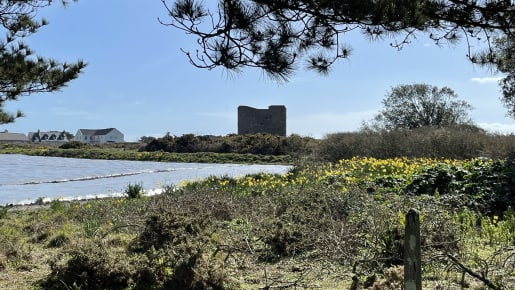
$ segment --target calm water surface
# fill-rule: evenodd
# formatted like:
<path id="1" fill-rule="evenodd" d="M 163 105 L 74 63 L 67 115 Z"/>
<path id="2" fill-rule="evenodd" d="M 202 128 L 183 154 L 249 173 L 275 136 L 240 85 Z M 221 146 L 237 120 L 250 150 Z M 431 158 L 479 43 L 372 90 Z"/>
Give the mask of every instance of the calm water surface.
<path id="1" fill-rule="evenodd" d="M 212 176 L 221 176 L 226 175 L 234 177 L 258 172 L 277 173 L 281 174 L 287 172 L 290 166 L 274 165 L 209 164 L 201 163 L 181 163 L 101 160 L 30 156 L 9 154 L 0 154 L 0 205 L 30 203 L 39 198 L 56 199 L 54 198 L 75 199 L 102 197 L 121 194 L 128 184 L 140 183 L 148 193 L 167 185 L 174 185 L 183 180 L 190 180 Z"/>

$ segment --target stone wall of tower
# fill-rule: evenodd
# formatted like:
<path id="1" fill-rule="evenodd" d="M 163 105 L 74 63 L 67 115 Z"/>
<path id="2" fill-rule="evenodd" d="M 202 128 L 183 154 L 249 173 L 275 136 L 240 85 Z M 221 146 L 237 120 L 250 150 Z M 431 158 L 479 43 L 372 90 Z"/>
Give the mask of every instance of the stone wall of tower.
<path id="1" fill-rule="evenodd" d="M 273 106 L 269 106 L 268 109 L 258 109 L 246 106 L 238 106 L 238 134 L 268 133 L 281 136 L 286 136 L 286 107 L 281 105 L 275 105 Z"/>

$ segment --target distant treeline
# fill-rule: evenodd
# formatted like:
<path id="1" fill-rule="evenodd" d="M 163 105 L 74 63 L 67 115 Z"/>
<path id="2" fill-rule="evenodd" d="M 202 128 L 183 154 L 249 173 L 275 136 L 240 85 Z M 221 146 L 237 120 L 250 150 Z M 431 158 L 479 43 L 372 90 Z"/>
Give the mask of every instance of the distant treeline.
<path id="1" fill-rule="evenodd" d="M 249 154 L 274 155 L 289 155 L 293 157 L 307 157 L 316 161 L 325 161 L 334 162 L 341 159 L 351 158 L 356 156 L 382 158 L 405 157 L 427 157 L 438 158 L 467 159 L 477 157 L 487 157 L 497 159 L 509 157 L 515 153 L 515 135 L 505 135 L 488 133 L 473 126 L 457 126 L 442 128 L 422 128 L 410 130 L 403 130 L 376 132 L 354 132 L 329 134 L 322 139 L 292 135 L 286 137 L 263 134 L 216 136 L 199 136 L 191 134 L 187 134 L 180 137 L 169 135 L 149 141 L 140 151 L 157 151 L 183 153 L 204 152 Z"/>

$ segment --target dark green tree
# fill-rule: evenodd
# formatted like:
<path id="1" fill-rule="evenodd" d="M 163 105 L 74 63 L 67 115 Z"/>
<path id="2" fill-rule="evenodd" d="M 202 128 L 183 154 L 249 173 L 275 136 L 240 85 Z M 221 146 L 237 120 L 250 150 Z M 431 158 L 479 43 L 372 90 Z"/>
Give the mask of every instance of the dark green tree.
<path id="1" fill-rule="evenodd" d="M 410 85 L 401 85 L 394 87 L 388 92 L 383 100 L 383 109 L 370 122 L 363 125 L 363 130 L 370 130 L 377 131 L 382 130 L 413 129 L 423 127 L 444 127 L 462 125 L 473 125 L 468 112 L 473 108 L 466 101 L 460 100 L 458 96 L 454 91 L 447 87 L 440 88 L 424 84 L 412 84 Z"/>
<path id="2" fill-rule="evenodd" d="M 0 2 L 0 29 L 5 33 L 5 37 L 0 39 L 0 124 L 13 123 L 15 119 L 23 116 L 22 112 L 11 113 L 4 110 L 5 102 L 14 101 L 21 97 L 36 93 L 57 91 L 68 84 L 71 80 L 76 79 L 86 64 L 80 60 L 74 63 L 61 63 L 53 59 L 36 56 L 23 40 L 36 32 L 48 23 L 43 19 L 37 21 L 36 16 L 38 10 L 52 4 L 52 0 L 38 0 L 16 1 L 9 0 Z M 62 0 L 63 5 L 68 3 Z"/>
<path id="3" fill-rule="evenodd" d="M 426 35 L 437 44 L 444 42 L 455 42 L 463 38 L 469 45 L 467 56 L 473 60 L 475 53 L 470 51 L 474 39 L 484 42 L 489 53 L 494 53 L 493 39 L 505 36 L 512 36 L 515 32 L 515 2 L 510 0 L 310 0 L 219 0 L 216 7 L 208 8 L 210 1 L 182 0 L 170 1 L 162 0 L 171 18 L 170 20 L 159 20 L 165 25 L 170 25 L 196 37 L 199 48 L 194 52 L 183 50 L 193 66 L 210 69 L 220 67 L 237 71 L 245 67 L 261 68 L 273 78 L 286 81 L 293 73 L 299 61 L 306 61 L 308 68 L 325 74 L 337 60 L 349 57 L 352 48 L 344 41 L 345 34 L 354 31 L 362 32 L 367 38 L 378 39 L 388 38 L 393 39 L 391 45 L 399 49 L 421 35 Z"/>

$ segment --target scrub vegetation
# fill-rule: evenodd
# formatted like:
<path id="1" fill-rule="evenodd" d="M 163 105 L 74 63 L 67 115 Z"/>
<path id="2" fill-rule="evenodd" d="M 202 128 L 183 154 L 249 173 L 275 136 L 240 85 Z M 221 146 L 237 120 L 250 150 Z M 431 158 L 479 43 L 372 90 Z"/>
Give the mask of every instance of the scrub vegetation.
<path id="1" fill-rule="evenodd" d="M 462 160 L 439 158 L 397 158 L 383 159 L 357 157 L 332 163 L 314 163 L 295 166 L 285 175 L 254 174 L 238 178 L 215 177 L 168 186 L 163 194 L 151 197 L 139 196 L 72 202 L 53 201 L 41 207 L 17 208 L 3 208 L 0 212 L 0 288 L 5 289 L 336 289 L 401 289 L 402 279 L 404 213 L 411 208 L 419 209 L 421 220 L 424 289 L 513 289 L 515 285 L 515 196 L 515 163 L 509 158 L 496 160 L 485 158 Z M 133 192 L 136 184 L 127 188 Z"/>

